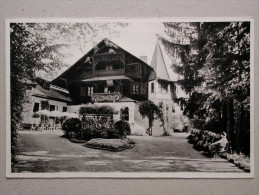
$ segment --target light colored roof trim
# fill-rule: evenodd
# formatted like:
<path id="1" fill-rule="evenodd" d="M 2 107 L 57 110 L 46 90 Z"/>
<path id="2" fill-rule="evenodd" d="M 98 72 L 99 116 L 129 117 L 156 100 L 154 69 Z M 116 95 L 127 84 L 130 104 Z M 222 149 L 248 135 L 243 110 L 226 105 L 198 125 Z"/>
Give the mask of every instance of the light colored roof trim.
<path id="1" fill-rule="evenodd" d="M 59 91 L 69 94 L 69 91 L 66 89 L 59 87 L 55 85 L 51 84 L 50 87 L 51 88 L 56 90 Z"/>
<path id="2" fill-rule="evenodd" d="M 134 82 L 132 79 L 126 76 L 122 76 L 124 75 L 120 76 L 111 76 L 99 77 L 95 77 L 88 79 L 82 80 L 82 82 L 87 82 L 96 81 L 111 80 L 129 80 L 133 82 Z"/>

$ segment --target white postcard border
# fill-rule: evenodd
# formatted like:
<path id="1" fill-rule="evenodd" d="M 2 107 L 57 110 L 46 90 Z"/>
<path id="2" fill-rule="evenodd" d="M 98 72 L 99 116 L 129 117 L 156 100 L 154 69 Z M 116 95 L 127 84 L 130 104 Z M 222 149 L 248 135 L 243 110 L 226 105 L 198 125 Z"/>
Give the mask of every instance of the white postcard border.
<path id="1" fill-rule="evenodd" d="M 5 42 L 6 78 L 6 177 L 9 178 L 209 178 L 213 179 L 218 178 L 254 178 L 254 154 L 255 156 L 254 147 L 254 124 L 255 116 L 254 111 L 255 107 L 254 92 L 254 53 L 254 17 L 183 17 L 179 18 L 175 17 L 141 17 L 136 18 L 130 17 L 119 17 L 115 18 L 111 17 L 94 17 L 92 18 L 51 18 L 10 18 L 5 21 Z M 97 173 L 89 172 L 67 172 L 45 173 L 11 173 L 11 128 L 10 97 L 10 27 L 10 23 L 24 23 L 29 22 L 40 23 L 45 22 L 56 23 L 77 22 L 81 23 L 86 22 L 171 22 L 213 22 L 236 21 L 246 21 L 250 22 L 250 38 L 251 42 L 250 47 L 250 103 L 250 151 L 251 169 L 249 173 L 224 173 L 202 172 L 95 172 Z"/>

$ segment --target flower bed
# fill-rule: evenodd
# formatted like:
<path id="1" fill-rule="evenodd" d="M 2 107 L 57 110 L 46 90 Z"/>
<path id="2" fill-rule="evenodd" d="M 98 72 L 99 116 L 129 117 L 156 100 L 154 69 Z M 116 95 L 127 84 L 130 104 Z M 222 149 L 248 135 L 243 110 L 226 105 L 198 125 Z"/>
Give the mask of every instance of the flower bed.
<path id="1" fill-rule="evenodd" d="M 127 149 L 133 148 L 135 145 L 135 144 L 132 140 L 126 139 L 108 139 L 96 138 L 98 139 L 93 139 L 89 141 L 85 144 L 83 145 L 90 148 L 99 149 L 111 151 L 117 152 L 120 151 Z"/>

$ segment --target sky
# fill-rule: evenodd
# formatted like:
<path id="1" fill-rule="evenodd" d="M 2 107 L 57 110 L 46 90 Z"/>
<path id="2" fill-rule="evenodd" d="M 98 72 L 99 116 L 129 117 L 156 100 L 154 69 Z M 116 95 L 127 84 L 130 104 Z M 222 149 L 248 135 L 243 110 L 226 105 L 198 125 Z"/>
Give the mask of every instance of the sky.
<path id="1" fill-rule="evenodd" d="M 131 53 L 137 57 L 142 56 L 147 56 L 148 58 L 148 62 L 150 63 L 157 41 L 157 37 L 156 34 L 163 34 L 164 28 L 163 24 L 159 22 L 160 23 L 129 23 L 128 27 L 124 28 L 121 32 L 120 34 L 120 38 L 114 39 L 113 41 L 123 48 Z"/>
<path id="2" fill-rule="evenodd" d="M 157 35 L 167 36 L 164 32 L 164 26 L 162 22 L 145 22 L 138 21 L 134 22 L 130 22 L 127 26 L 123 28 L 119 28 L 119 36 L 111 38 L 109 39 L 116 44 L 132 54 L 137 57 L 142 56 L 148 56 L 148 64 L 150 64 L 152 59 L 153 53 L 155 49 L 158 39 Z M 86 48 L 84 53 L 77 48 L 73 48 L 72 55 L 66 61 L 70 66 L 72 65 L 93 47 L 94 45 L 93 43 L 89 43 L 88 48 Z M 164 59 L 168 68 L 170 77 L 175 78 L 176 77 L 175 73 L 171 70 L 170 65 L 171 64 L 170 59 L 167 55 L 161 44 L 160 44 L 163 53 Z M 100 38 L 96 44 L 104 38 L 102 34 L 98 34 Z M 176 79 L 171 79 L 174 80 Z"/>
<path id="3" fill-rule="evenodd" d="M 124 28 L 120 29 L 119 37 L 116 37 L 109 39 L 113 42 L 119 46 L 126 50 L 132 54 L 137 57 L 142 56 L 146 56 L 148 57 L 148 61 L 150 64 L 157 40 L 157 34 L 164 34 L 164 27 L 162 23 L 160 22 L 130 22 L 132 23 L 128 23 L 128 26 Z M 72 65 L 73 64 L 80 58 L 85 54 L 80 51 L 76 48 L 74 48 L 73 56 L 69 57 L 67 63 Z M 85 49 L 87 50 L 86 51 L 90 50 L 93 46 L 92 43 L 89 43 L 89 47 Z M 100 38 L 99 42 L 103 39 L 101 38 Z M 99 36 L 102 37 L 102 35 Z"/>
<path id="4" fill-rule="evenodd" d="M 152 59 L 153 53 L 155 49 L 158 39 L 157 35 L 167 36 L 164 31 L 165 29 L 163 23 L 160 21 L 156 22 L 150 21 L 139 21 L 130 21 L 127 26 L 123 28 L 121 27 L 110 25 L 118 31 L 119 31 L 119 36 L 114 36 L 108 39 L 116 44 L 130 53 L 137 57 L 142 56 L 147 56 L 148 60 L 147 60 L 149 65 Z M 65 67 L 60 70 L 56 70 L 54 74 L 50 74 L 40 71 L 37 76 L 43 77 L 45 79 L 50 81 L 59 75 L 76 62 L 98 43 L 104 38 L 106 38 L 107 34 L 105 30 L 98 32 L 99 34 L 97 35 L 98 39 L 95 39 L 96 43 L 89 41 L 83 51 L 77 46 L 75 45 L 69 48 L 69 51 L 64 51 L 70 53 L 71 55 L 63 59 L 64 63 L 69 65 Z M 172 80 L 176 80 L 177 75 L 172 71 L 171 65 L 171 61 L 163 48 L 162 44 L 160 44 L 163 53 L 164 59 L 168 68 L 169 75 Z"/>

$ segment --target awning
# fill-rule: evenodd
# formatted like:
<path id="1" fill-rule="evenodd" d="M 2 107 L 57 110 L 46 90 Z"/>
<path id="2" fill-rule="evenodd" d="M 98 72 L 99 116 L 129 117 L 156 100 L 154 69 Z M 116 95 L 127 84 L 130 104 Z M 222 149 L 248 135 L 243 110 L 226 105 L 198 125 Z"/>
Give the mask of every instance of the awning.
<path id="1" fill-rule="evenodd" d="M 82 80 L 82 82 L 86 82 L 97 81 L 112 80 L 129 80 L 133 82 L 134 82 L 132 79 L 126 76 L 122 76 L 124 75 L 120 76 L 110 76 L 100 77 L 96 77 L 88 79 Z"/>

